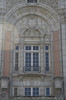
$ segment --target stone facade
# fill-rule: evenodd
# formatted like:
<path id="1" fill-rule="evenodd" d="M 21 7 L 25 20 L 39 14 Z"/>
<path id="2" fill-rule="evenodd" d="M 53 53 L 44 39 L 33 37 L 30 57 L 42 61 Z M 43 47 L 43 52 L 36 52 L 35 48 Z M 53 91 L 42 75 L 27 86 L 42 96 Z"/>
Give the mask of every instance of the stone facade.
<path id="1" fill-rule="evenodd" d="M 66 95 L 65 97 L 66 91 L 66 70 L 65 66 L 66 62 L 66 38 L 66 1 L 62 0 L 37 0 L 37 3 L 27 3 L 27 0 L 0 0 L 0 100 L 35 100 L 33 99 L 42 100 L 66 100 Z M 26 59 L 26 52 L 28 52 L 25 48 L 27 46 L 31 46 L 31 51 L 29 50 L 29 53 L 31 53 L 31 64 L 30 68 L 31 68 L 28 72 L 26 69 L 26 61 L 30 62 L 27 60 Z M 39 54 L 39 65 L 37 70 L 35 69 L 34 71 L 33 59 L 37 60 L 36 59 L 38 58 L 33 58 L 33 53 L 35 53 Z M 46 58 L 45 54 L 48 53 L 49 53 L 49 69 L 46 69 Z M 30 88 L 31 90 L 31 96 L 26 96 L 25 93 L 25 88 Z M 33 92 L 33 88 L 38 88 L 39 90 L 39 96 L 33 96 L 34 90 Z M 34 46 L 38 46 L 39 48 L 39 50 L 35 51 L 33 49 Z M 46 95 L 46 89 L 48 88 L 50 89 L 49 94 L 50 95 Z M 48 52 L 45 48 L 46 46 L 49 47 Z M 18 59 L 16 62 L 16 53 L 18 55 Z M 16 47 L 17 45 L 19 49 L 15 49 Z M 15 97 L 15 93 L 17 94 Z M 16 89 L 16 93 L 15 91 Z"/>

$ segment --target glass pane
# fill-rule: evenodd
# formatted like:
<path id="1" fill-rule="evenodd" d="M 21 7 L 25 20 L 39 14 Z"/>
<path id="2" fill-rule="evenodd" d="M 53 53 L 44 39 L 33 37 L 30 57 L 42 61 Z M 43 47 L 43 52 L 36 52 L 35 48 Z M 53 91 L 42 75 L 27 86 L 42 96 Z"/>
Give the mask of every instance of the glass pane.
<path id="1" fill-rule="evenodd" d="M 15 71 L 18 71 L 18 63 L 19 57 L 19 53 L 15 53 Z"/>
<path id="2" fill-rule="evenodd" d="M 39 53 L 33 53 L 33 71 L 38 71 L 39 69 Z"/>
<path id="3" fill-rule="evenodd" d="M 33 3 L 37 3 L 37 0 L 33 0 Z"/>
<path id="4" fill-rule="evenodd" d="M 16 45 L 15 50 L 19 50 L 19 46 L 17 46 Z"/>
<path id="5" fill-rule="evenodd" d="M 27 3 L 37 3 L 37 0 L 27 0 Z"/>
<path id="6" fill-rule="evenodd" d="M 26 46 L 26 50 L 31 50 L 31 46 Z"/>
<path id="7" fill-rule="evenodd" d="M 33 46 L 33 50 L 39 50 L 39 46 Z"/>
<path id="8" fill-rule="evenodd" d="M 39 88 L 33 88 L 33 96 L 39 96 Z"/>
<path id="9" fill-rule="evenodd" d="M 46 88 L 46 96 L 49 96 L 50 94 L 50 88 Z"/>
<path id="10" fill-rule="evenodd" d="M 49 50 L 49 46 L 45 46 L 45 50 Z"/>
<path id="11" fill-rule="evenodd" d="M 26 53 L 25 56 L 25 71 L 31 71 L 31 53 Z"/>
<path id="12" fill-rule="evenodd" d="M 45 54 L 45 61 L 46 71 L 49 71 L 49 53 L 47 51 Z"/>
<path id="13" fill-rule="evenodd" d="M 14 88 L 14 96 L 17 96 L 17 88 Z"/>
<path id="14" fill-rule="evenodd" d="M 31 88 L 25 88 L 25 96 L 31 96 Z"/>

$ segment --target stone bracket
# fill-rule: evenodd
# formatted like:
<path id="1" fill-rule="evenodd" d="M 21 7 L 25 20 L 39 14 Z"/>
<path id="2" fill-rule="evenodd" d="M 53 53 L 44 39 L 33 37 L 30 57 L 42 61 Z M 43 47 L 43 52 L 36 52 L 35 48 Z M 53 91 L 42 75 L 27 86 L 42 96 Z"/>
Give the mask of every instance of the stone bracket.
<path id="1" fill-rule="evenodd" d="M 63 78 L 64 77 L 54 77 L 54 81 L 55 89 L 61 89 L 62 88 Z"/>
<path id="2" fill-rule="evenodd" d="M 1 89 L 7 89 L 8 87 L 9 81 L 9 77 L 3 77 L 5 76 L 1 77 Z"/>

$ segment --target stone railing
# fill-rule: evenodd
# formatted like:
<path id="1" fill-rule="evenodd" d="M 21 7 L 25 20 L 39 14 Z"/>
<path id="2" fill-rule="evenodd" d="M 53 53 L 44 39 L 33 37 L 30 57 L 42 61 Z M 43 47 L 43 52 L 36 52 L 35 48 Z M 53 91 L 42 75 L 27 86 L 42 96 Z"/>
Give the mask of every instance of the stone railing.
<path id="1" fill-rule="evenodd" d="M 40 67 L 36 66 L 38 67 L 34 67 L 32 66 L 30 67 L 24 66 L 23 69 L 24 72 L 40 72 Z"/>
<path id="2" fill-rule="evenodd" d="M 32 97 L 28 97 L 22 96 L 24 97 L 14 97 L 11 99 L 16 100 L 56 100 L 56 98 L 51 96 L 47 97 L 41 97 L 43 96 L 36 97 L 30 96 Z"/>

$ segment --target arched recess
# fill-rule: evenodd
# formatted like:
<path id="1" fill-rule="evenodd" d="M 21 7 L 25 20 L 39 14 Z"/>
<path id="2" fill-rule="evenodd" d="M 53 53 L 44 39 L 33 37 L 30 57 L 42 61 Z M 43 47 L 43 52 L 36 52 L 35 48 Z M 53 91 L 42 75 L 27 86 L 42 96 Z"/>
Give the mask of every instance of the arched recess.
<path id="1" fill-rule="evenodd" d="M 9 33 L 10 31 L 12 35 L 11 35 L 12 37 L 14 30 L 16 34 L 14 35 L 18 34 L 17 35 L 16 37 L 20 36 L 18 35 L 20 32 L 21 27 L 22 23 L 21 25 L 19 24 L 21 26 L 16 27 L 17 23 L 19 23 L 20 19 L 21 19 L 27 16 L 31 15 L 34 16 L 32 15 L 36 16 L 35 15 L 39 17 L 37 18 L 41 18 L 43 20 L 45 20 L 43 21 L 47 24 L 47 28 L 48 27 L 50 32 L 53 33 L 52 37 L 54 38 L 54 42 L 53 47 L 54 45 L 54 52 L 55 50 L 54 55 L 54 62 L 55 60 L 54 65 L 55 65 L 54 68 L 54 72 L 55 76 L 59 76 L 61 75 L 60 66 L 60 57 L 59 53 L 60 55 L 59 50 L 59 41 L 58 43 L 59 35 L 60 25 L 59 21 L 59 17 L 55 11 L 50 7 L 46 5 L 38 3 L 40 4 L 36 5 L 32 5 L 32 6 L 24 4 L 19 4 L 21 5 L 16 6 L 12 9 L 6 14 L 5 19 L 6 33 L 7 33 L 9 29 Z M 24 32 L 27 28 L 28 30 L 28 24 L 26 28 L 26 25 L 28 20 L 26 22 L 24 19 L 25 24 L 24 22 L 24 28 L 23 26 L 22 32 Z M 37 29 L 39 28 L 38 25 L 41 24 L 42 26 L 42 22 L 40 23 L 40 20 L 36 27 L 33 27 Z M 43 28 L 45 31 L 45 28 L 41 26 L 40 27 L 41 32 L 42 30 Z M 6 69 L 6 65 L 5 63 L 5 67 Z M 28 17 L 26 18 L 29 19 L 30 20 Z M 58 44 L 57 46 L 55 45 Z M 5 56 L 6 58 L 6 53 Z M 57 62 L 58 59 L 58 64 Z M 56 71 L 57 69 L 57 73 Z M 9 68 L 9 65 L 8 66 Z"/>

